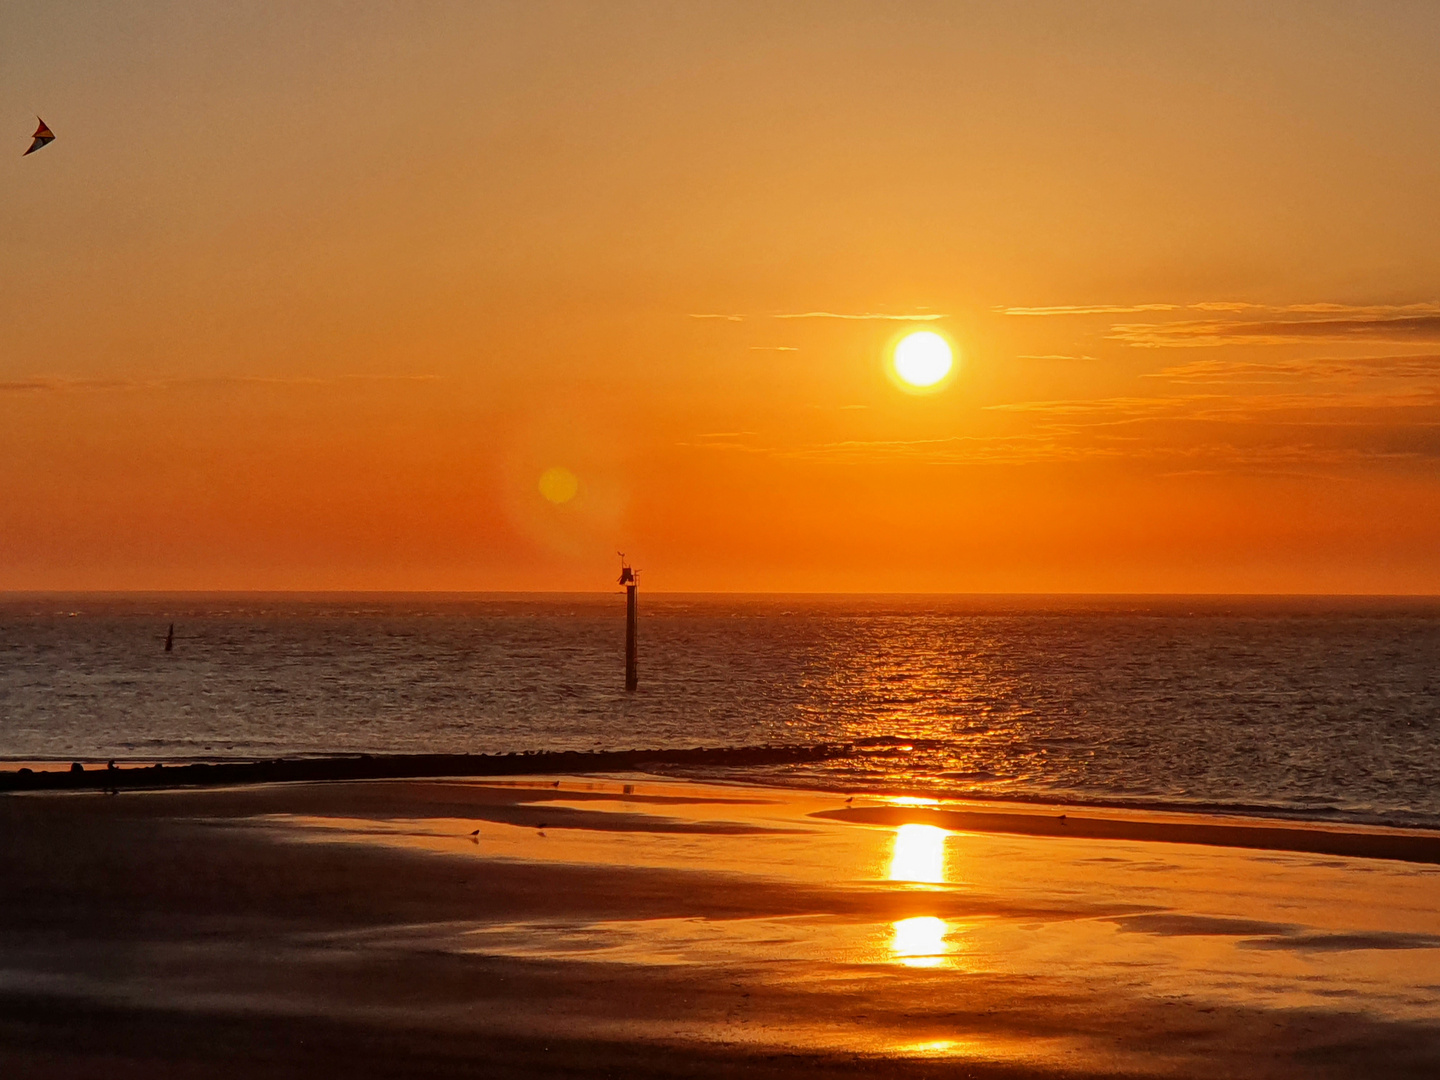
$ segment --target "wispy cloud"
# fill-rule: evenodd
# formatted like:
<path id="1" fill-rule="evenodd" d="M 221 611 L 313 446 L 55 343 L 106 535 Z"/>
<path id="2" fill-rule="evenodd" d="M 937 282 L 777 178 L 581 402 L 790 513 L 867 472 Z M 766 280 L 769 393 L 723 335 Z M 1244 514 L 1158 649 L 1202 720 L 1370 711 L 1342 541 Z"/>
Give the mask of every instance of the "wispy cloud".
<path id="1" fill-rule="evenodd" d="M 983 465 L 1018 464 L 1040 460 L 1072 460 L 1115 456 L 1119 451 L 1100 446 L 1061 445 L 1045 434 L 1021 434 L 1017 435 L 968 435 L 921 439 L 892 439 L 844 440 L 785 448 L 773 452 L 776 457 L 833 464 L 857 464 L 899 462 L 927 465 Z"/>
<path id="2" fill-rule="evenodd" d="M 1227 345 L 1264 345 L 1293 344 L 1319 340 L 1342 341 L 1440 341 L 1440 313 L 1413 314 L 1396 312 L 1350 314 L 1343 317 L 1248 320 L 1222 320 L 1119 324 L 1111 327 L 1108 337 L 1130 346 L 1146 348 L 1211 347 Z"/>
<path id="3" fill-rule="evenodd" d="M 1001 314 L 1015 316 L 1076 316 L 1188 310 L 1205 312 L 1286 315 L 1376 316 L 1394 316 L 1440 314 L 1440 302 L 1421 302 L 1406 304 L 1376 304 L 1360 305 L 1326 302 L 1279 305 L 1233 300 L 1218 300 L 1186 304 L 1164 303 L 1022 306 L 1001 306 L 993 309 Z"/>
<path id="4" fill-rule="evenodd" d="M 1016 359 L 1027 360 L 1056 361 L 1095 361 L 1095 357 L 1087 355 L 1052 354 L 1021 354 Z"/>
<path id="5" fill-rule="evenodd" d="M 92 379 L 38 376 L 33 377 L 0 381 L 0 393 L 56 393 L 129 389 L 143 384 L 128 380 L 106 379 Z"/>
<path id="6" fill-rule="evenodd" d="M 798 347 L 790 346 L 750 346 L 749 351 L 767 351 L 788 352 L 799 351 Z"/>
<path id="7" fill-rule="evenodd" d="M 679 441 L 675 445 L 686 448 L 713 451 L 733 451 L 751 454 L 762 454 L 770 452 L 769 448 L 755 443 L 758 433 L 752 431 L 741 430 L 725 432 L 709 432 L 697 434 L 686 440 Z"/>
<path id="8" fill-rule="evenodd" d="M 1222 312 L 1258 312 L 1272 314 L 1300 314 L 1346 316 L 1384 316 L 1430 314 L 1440 314 L 1440 302 L 1418 302 L 1406 304 L 1372 304 L 1362 305 L 1327 302 L 1275 305 L 1242 301 L 1210 301 L 1186 305 L 1191 310 Z"/>
<path id="9" fill-rule="evenodd" d="M 899 464 L 929 466 L 990 466 L 1117 461 L 1142 462 L 1164 475 L 1244 472 L 1254 475 L 1348 476 L 1356 469 L 1383 467 L 1428 467 L 1440 458 L 1440 397 L 1422 395 L 1262 395 L 1238 399 L 1224 394 L 1195 394 L 1164 397 L 1117 397 L 1087 401 L 1028 402 L 998 407 L 995 411 L 1011 413 L 1024 430 L 917 438 L 867 438 L 795 444 L 721 435 L 680 444 L 708 451 L 828 464 Z"/>
<path id="10" fill-rule="evenodd" d="M 1066 422 L 1084 425 L 1132 423 L 1160 419 L 1182 419 L 1243 423 L 1262 418 L 1273 419 L 1278 413 L 1309 414 L 1306 422 L 1318 424 L 1353 424 L 1357 414 L 1381 411 L 1440 410 L 1440 388 L 1421 388 L 1360 393 L 1336 391 L 1247 394 L 1202 393 L 1166 396 L 1122 396 L 1094 399 L 1015 402 L 986 406 L 986 411 L 1066 418 Z M 1393 416 L 1391 422 L 1404 423 L 1403 417 Z M 1439 415 L 1432 422 L 1440 423 Z"/>
<path id="11" fill-rule="evenodd" d="M 1150 312 L 1202 312 L 1211 318 L 1179 318 L 1173 321 L 1128 322 L 1112 325 L 1106 337 L 1132 347 L 1153 348 L 1210 347 L 1229 345 L 1291 344 L 1314 340 L 1440 341 L 1440 302 L 1429 301 L 1401 304 L 1353 304 L 1322 302 L 1277 305 L 1238 300 L 1215 300 L 1187 304 L 1167 303 L 1069 305 L 996 308 L 1006 316 L 1086 316 Z"/>
<path id="12" fill-rule="evenodd" d="M 950 317 L 943 313 L 907 314 L 873 313 L 840 313 L 825 311 L 811 311 L 807 312 L 775 314 L 771 317 L 778 319 L 824 319 L 870 321 L 894 321 L 927 322 L 940 320 Z"/>
<path id="13" fill-rule="evenodd" d="M 695 319 L 718 320 L 740 322 L 755 319 L 776 319 L 785 320 L 808 319 L 825 319 L 855 321 L 878 321 L 931 322 L 945 319 L 950 316 L 946 313 L 901 314 L 872 312 L 844 313 L 825 311 L 800 312 L 753 315 L 707 313 L 690 313 L 687 317 Z"/>
<path id="14" fill-rule="evenodd" d="M 1155 311 L 1169 311 L 1178 309 L 1181 305 L 1166 303 L 1144 303 L 1127 305 L 1065 305 L 1030 307 L 999 307 L 995 309 L 999 313 L 1011 316 L 1065 316 L 1132 313 Z"/>
<path id="15" fill-rule="evenodd" d="M 1381 380 L 1410 381 L 1432 379 L 1440 381 L 1440 354 L 1347 358 L 1281 359 L 1262 361 L 1214 359 L 1202 359 L 1142 375 L 1144 378 L 1191 385 L 1276 386 L 1299 382 L 1351 384 Z"/>
<path id="16" fill-rule="evenodd" d="M 0 393 L 70 393 L 149 390 L 209 386 L 332 386 L 352 382 L 429 382 L 442 380 L 444 376 L 429 374 L 391 374 L 354 373 L 325 377 L 299 376 L 263 376 L 229 375 L 106 379 L 41 376 L 0 381 Z"/>

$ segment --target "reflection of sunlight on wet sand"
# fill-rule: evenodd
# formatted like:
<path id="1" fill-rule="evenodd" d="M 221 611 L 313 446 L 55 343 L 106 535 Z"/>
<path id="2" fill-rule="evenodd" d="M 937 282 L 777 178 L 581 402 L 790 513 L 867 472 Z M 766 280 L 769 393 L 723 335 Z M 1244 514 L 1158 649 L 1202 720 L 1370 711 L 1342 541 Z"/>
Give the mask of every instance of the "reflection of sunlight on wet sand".
<path id="1" fill-rule="evenodd" d="M 903 824 L 896 829 L 889 877 L 892 881 L 941 885 L 945 880 L 945 852 L 947 831 L 936 826 L 920 824 Z M 942 965 L 950 950 L 946 937 L 949 927 L 945 920 L 932 916 L 918 916 L 894 921 L 890 951 L 895 959 L 908 967 L 933 967 Z"/>
<path id="2" fill-rule="evenodd" d="M 259 815 L 245 822 L 288 842 L 383 845 L 465 861 L 455 872 L 524 882 L 579 866 L 676 871 L 702 886 L 681 905 L 657 907 L 641 890 L 633 912 L 606 906 L 558 914 L 541 889 L 525 905 L 490 908 L 487 888 L 477 888 L 475 921 L 440 928 L 437 948 L 484 955 L 655 965 L 753 965 L 756 980 L 853 980 L 856 964 L 897 991 L 940 984 L 958 968 L 979 979 L 1025 978 L 1067 987 L 1101 979 L 1114 994 L 1179 995 L 1272 1008 L 1332 1008 L 1340 994 L 1381 1015 L 1429 1021 L 1440 1014 L 1431 986 L 1440 929 L 1440 874 L 1434 866 L 1142 842 L 1044 838 L 946 829 L 915 823 L 890 828 L 841 824 L 813 815 L 836 807 L 836 795 L 644 779 L 638 796 L 626 778 L 540 778 L 407 784 L 414 797 L 382 817 Z M 885 1052 L 922 1052 L 933 1043 L 975 1037 L 940 1025 L 885 1031 Z M 778 890 L 801 885 L 807 898 L 833 888 L 842 899 L 775 917 Z M 718 874 L 706 892 L 704 871 Z"/>
<path id="3" fill-rule="evenodd" d="M 946 830 L 935 826 L 919 824 L 906 824 L 898 827 L 895 834 L 894 849 L 889 875 L 890 880 L 924 883 L 943 883 L 945 879 L 945 848 Z"/>
<path id="4" fill-rule="evenodd" d="M 897 921 L 893 924 L 892 953 L 904 965 L 914 967 L 934 967 L 942 964 L 950 948 L 945 938 L 949 927 L 943 919 L 931 916 L 918 916 Z"/>
<path id="5" fill-rule="evenodd" d="M 925 1055 L 938 1054 L 945 1054 L 953 1052 L 958 1048 L 955 1040 L 943 1039 L 909 1044 L 904 1048 L 912 1053 Z"/>

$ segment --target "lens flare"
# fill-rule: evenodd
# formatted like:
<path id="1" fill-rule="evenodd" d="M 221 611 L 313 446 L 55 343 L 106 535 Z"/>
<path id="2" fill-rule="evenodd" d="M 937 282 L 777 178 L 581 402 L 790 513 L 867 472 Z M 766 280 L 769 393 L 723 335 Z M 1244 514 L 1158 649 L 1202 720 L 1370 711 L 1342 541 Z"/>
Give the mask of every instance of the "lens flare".
<path id="1" fill-rule="evenodd" d="M 538 488 L 544 498 L 557 505 L 567 503 L 575 497 L 578 491 L 579 483 L 577 477 L 569 470 L 559 466 L 546 469 L 539 479 Z"/>

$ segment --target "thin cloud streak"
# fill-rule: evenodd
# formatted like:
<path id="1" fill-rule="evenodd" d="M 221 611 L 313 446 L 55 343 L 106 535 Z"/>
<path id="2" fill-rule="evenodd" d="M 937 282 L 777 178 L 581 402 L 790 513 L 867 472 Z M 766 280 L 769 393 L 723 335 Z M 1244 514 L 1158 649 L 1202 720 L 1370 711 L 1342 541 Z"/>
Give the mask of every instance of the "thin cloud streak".
<path id="1" fill-rule="evenodd" d="M 993 309 L 998 313 L 1011 316 L 1076 316 L 1188 310 L 1239 314 L 1244 312 L 1287 315 L 1302 314 L 1345 316 L 1375 316 L 1379 317 L 1434 314 L 1440 314 L 1440 302 L 1418 302 L 1406 304 L 1379 304 L 1359 305 L 1325 302 L 1279 305 L 1241 301 L 1200 301 L 1191 304 L 1165 303 L 1023 306 L 1000 306 Z"/>
<path id="2" fill-rule="evenodd" d="M 1396 392 L 1356 393 L 1302 393 L 1249 395 L 1201 394 L 1147 397 L 1137 396 L 1076 400 L 1056 400 L 1007 403 L 984 406 L 990 412 L 1065 417 L 1083 426 L 1174 418 L 1241 422 L 1278 413 L 1308 412 L 1331 414 L 1326 423 L 1351 422 L 1334 416 L 1342 412 L 1405 411 L 1440 408 L 1440 387 Z M 1086 424 L 1084 417 L 1097 418 Z"/>
<path id="3" fill-rule="evenodd" d="M 693 319 L 741 322 L 757 319 L 797 320 L 802 319 L 828 319 L 848 321 L 877 321 L 930 322 L 942 320 L 950 317 L 948 313 L 896 314 L 870 312 L 856 313 L 842 313 L 826 311 L 801 312 L 752 315 L 709 313 L 690 313 L 686 316 Z"/>
<path id="4" fill-rule="evenodd" d="M 793 447 L 760 447 L 732 444 L 712 444 L 709 449 L 832 465 L 906 463 L 925 466 L 994 466 L 1146 460 L 1165 469 L 1164 474 L 1241 472 L 1266 475 L 1325 476 L 1334 471 L 1387 464 L 1427 462 L 1440 456 L 1440 439 L 1432 449 L 1395 449 L 1382 446 L 1325 445 L 1312 441 L 1283 441 L 1251 445 L 1225 440 L 1187 444 L 1139 442 L 1133 438 L 1116 435 L 1091 436 L 1085 441 L 1077 441 L 1071 432 L 1060 429 L 1023 435 L 965 436 L 915 440 L 850 440 Z"/>
<path id="5" fill-rule="evenodd" d="M 1365 314 L 1342 318 L 1247 321 L 1187 321 L 1172 323 L 1114 324 L 1107 337 L 1133 347 L 1153 348 L 1213 347 L 1227 345 L 1267 345 L 1294 344 L 1317 340 L 1416 341 L 1440 341 L 1440 314 Z"/>
<path id="6" fill-rule="evenodd" d="M 1066 316 L 1133 313 L 1152 311 L 1164 311 L 1177 310 L 1181 305 L 1166 303 L 1147 303 L 1130 305 L 1066 305 L 1031 307 L 999 307 L 995 309 L 998 313 L 1010 316 L 1038 317 L 1045 316 Z"/>
<path id="7" fill-rule="evenodd" d="M 62 393 L 152 390 L 188 387 L 253 385 L 260 386 L 334 386 L 349 382 L 428 382 L 444 380 L 444 376 L 431 374 L 399 375 L 357 373 L 328 377 L 287 377 L 224 375 L 169 378 L 163 377 L 140 379 L 99 379 L 40 376 L 16 380 L 0 381 L 0 393 Z"/>
<path id="8" fill-rule="evenodd" d="M 778 319 L 826 319 L 868 321 L 903 321 L 926 322 L 941 320 L 950 317 L 943 313 L 921 314 L 853 313 L 839 313 L 824 311 L 809 311 L 811 312 L 775 314 L 771 317 Z"/>
<path id="9" fill-rule="evenodd" d="M 1225 312 L 1240 312 L 1249 311 L 1276 314 L 1321 314 L 1351 316 L 1375 316 L 1429 314 L 1440 314 L 1440 302 L 1418 302 L 1400 305 L 1390 304 L 1356 305 L 1327 302 L 1281 305 L 1273 305 L 1239 301 L 1212 301 L 1187 305 L 1190 310 Z"/>
<path id="10" fill-rule="evenodd" d="M 1201 385 L 1279 385 L 1298 382 L 1326 382 L 1348 384 L 1390 379 L 1403 381 L 1440 379 L 1440 355 L 1413 355 L 1407 356 L 1344 358 L 1285 359 L 1269 361 L 1239 361 L 1212 359 L 1197 360 L 1155 372 L 1144 373 L 1139 377 L 1180 384 Z"/>

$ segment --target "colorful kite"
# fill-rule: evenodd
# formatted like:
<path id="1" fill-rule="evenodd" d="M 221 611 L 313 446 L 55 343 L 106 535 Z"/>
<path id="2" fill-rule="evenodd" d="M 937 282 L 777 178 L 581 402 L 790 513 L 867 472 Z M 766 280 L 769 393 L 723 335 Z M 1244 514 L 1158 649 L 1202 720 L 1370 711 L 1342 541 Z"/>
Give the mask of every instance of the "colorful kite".
<path id="1" fill-rule="evenodd" d="M 26 156 L 53 141 L 55 136 L 45 123 L 37 117 L 39 125 L 33 137 L 34 141 L 22 156 Z"/>

